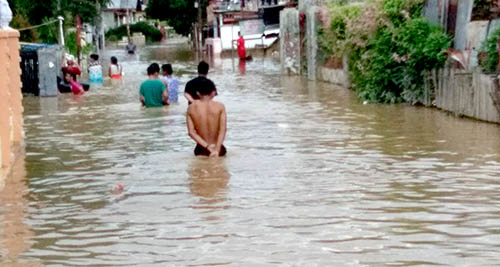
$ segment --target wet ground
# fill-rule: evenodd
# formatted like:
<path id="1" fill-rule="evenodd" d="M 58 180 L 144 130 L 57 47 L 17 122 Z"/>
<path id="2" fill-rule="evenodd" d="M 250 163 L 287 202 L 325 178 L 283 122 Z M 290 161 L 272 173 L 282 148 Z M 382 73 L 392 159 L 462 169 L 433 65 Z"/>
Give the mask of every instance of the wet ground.
<path id="1" fill-rule="evenodd" d="M 143 52 L 140 57 L 127 58 L 118 51 L 109 52 L 119 56 L 126 74 L 122 82 L 91 89 L 90 93 L 80 98 L 64 95 L 57 98 L 25 97 L 26 155 L 18 163 L 0 198 L 0 266 L 133 266 L 432 266 L 498 266 L 500 253 L 500 126 L 458 118 L 437 110 L 403 105 L 362 105 L 350 90 L 328 84 L 307 82 L 296 77 L 280 77 L 279 62 L 272 59 L 255 59 L 244 66 L 227 58 L 213 63 L 209 77 L 214 80 L 219 91 L 217 99 L 225 103 L 228 115 L 228 132 L 225 144 L 230 152 L 226 158 L 215 160 L 193 157 L 194 142 L 188 137 L 185 122 L 186 101 L 180 95 L 180 104 L 158 109 L 141 109 L 138 99 L 138 87 L 146 75 L 146 66 L 153 60 L 174 63 L 174 69 L 180 70 L 182 85 L 194 75 L 196 64 L 188 52 L 156 47 Z M 125 186 L 122 193 L 110 192 L 119 182 Z"/>

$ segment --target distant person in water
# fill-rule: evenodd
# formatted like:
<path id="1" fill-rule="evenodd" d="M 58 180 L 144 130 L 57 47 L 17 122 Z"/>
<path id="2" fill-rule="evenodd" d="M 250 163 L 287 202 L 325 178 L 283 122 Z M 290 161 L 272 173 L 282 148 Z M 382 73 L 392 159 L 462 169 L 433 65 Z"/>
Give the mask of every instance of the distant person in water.
<path id="1" fill-rule="evenodd" d="M 136 46 L 137 45 L 133 44 L 132 40 L 129 40 L 128 43 L 125 48 L 128 54 L 133 55 L 131 54 L 135 54 L 136 50 Z"/>
<path id="2" fill-rule="evenodd" d="M 88 68 L 89 78 L 89 82 L 92 83 L 102 83 L 103 81 L 102 71 L 102 67 L 99 61 L 99 55 L 95 54 L 91 54 L 89 60 Z"/>
<path id="3" fill-rule="evenodd" d="M 226 115 L 225 106 L 221 103 L 213 100 L 216 92 L 210 80 L 207 79 L 199 81 L 197 93 L 198 99 L 194 100 L 191 105 L 189 105 L 187 113 L 187 125 L 189 135 L 197 144 L 193 153 L 197 156 L 226 156 L 226 149 L 223 144 L 226 134 Z"/>
<path id="4" fill-rule="evenodd" d="M 200 89 L 200 83 L 204 83 L 206 81 L 211 87 L 215 92 L 215 95 L 217 95 L 217 91 L 215 85 L 211 80 L 207 78 L 207 76 L 209 69 L 209 65 L 205 61 L 201 61 L 198 65 L 198 77 L 195 78 L 189 81 L 186 85 L 184 95 L 188 102 L 188 104 L 190 104 L 195 100 L 200 98 L 198 94 L 197 93 L 199 87 Z"/>
<path id="5" fill-rule="evenodd" d="M 113 56 L 110 60 L 111 60 L 111 64 L 109 68 L 109 77 L 112 79 L 121 79 L 123 74 L 122 66 L 119 64 L 117 58 Z"/>
<path id="6" fill-rule="evenodd" d="M 168 93 L 167 89 L 164 84 L 159 78 L 160 67 L 157 63 L 153 63 L 147 68 L 147 72 L 149 79 L 143 82 L 140 87 L 140 101 L 142 105 L 148 108 L 151 107 L 160 107 L 168 104 Z"/>
<path id="7" fill-rule="evenodd" d="M 168 99 L 169 103 L 173 103 L 178 102 L 178 92 L 179 80 L 175 77 L 173 75 L 173 70 L 171 64 L 165 64 L 163 65 L 162 66 L 162 74 L 161 79 L 165 82 L 167 83 L 168 93 Z"/>
<path id="8" fill-rule="evenodd" d="M 74 79 L 72 74 L 68 72 L 65 72 L 65 79 L 68 83 L 70 86 L 71 90 L 74 95 L 81 95 L 86 94 L 82 85 L 76 81 Z"/>
<path id="9" fill-rule="evenodd" d="M 241 60 L 245 60 L 247 58 L 246 55 L 245 41 L 243 37 L 239 31 L 238 33 L 238 37 L 239 37 L 237 41 L 237 45 L 238 55 L 240 59 Z"/>

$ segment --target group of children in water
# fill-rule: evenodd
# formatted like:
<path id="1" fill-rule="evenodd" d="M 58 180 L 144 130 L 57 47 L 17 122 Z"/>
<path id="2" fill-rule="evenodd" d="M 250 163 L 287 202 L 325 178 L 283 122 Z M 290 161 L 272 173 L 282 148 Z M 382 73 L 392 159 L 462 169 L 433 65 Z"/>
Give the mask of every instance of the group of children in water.
<path id="1" fill-rule="evenodd" d="M 195 155 L 214 156 L 224 156 L 226 153 L 226 149 L 223 144 L 226 134 L 226 112 L 223 104 L 212 99 L 217 95 L 217 90 L 215 85 L 207 76 L 209 69 L 208 63 L 201 61 L 198 65 L 198 76 L 187 83 L 185 88 L 184 95 L 189 104 L 186 119 L 189 136 L 197 143 L 194 151 Z M 142 105 L 147 108 L 156 107 L 161 107 L 178 102 L 178 94 L 179 80 L 173 76 L 173 70 L 171 64 L 165 64 L 161 66 L 156 63 L 152 63 L 147 69 L 148 80 L 144 81 L 139 88 L 139 98 Z M 80 68 L 73 60 L 68 60 L 63 64 L 64 83 L 71 88 L 72 93 L 76 95 L 80 95 L 85 93 L 85 87 L 76 81 L 76 76 L 81 74 Z M 89 71 L 89 83 L 102 83 L 103 79 L 102 74 L 102 67 L 99 63 L 99 59 L 98 55 L 94 54 L 90 56 L 88 71 Z M 111 57 L 111 63 L 108 71 L 110 79 L 121 79 L 123 75 L 123 70 L 116 57 Z"/>
<path id="2" fill-rule="evenodd" d="M 198 66 L 198 76 L 187 83 L 185 88 L 184 95 L 189 104 L 188 108 L 186 121 L 189 135 L 197 144 L 194 151 L 195 155 L 211 156 L 226 156 L 226 149 L 223 144 L 226 134 L 226 112 L 223 104 L 212 99 L 217 95 L 217 90 L 215 84 L 207 77 L 209 66 L 206 62 L 201 61 Z M 170 64 L 163 65 L 161 69 L 163 76 L 160 75 L 160 68 L 157 63 L 153 63 L 147 69 L 148 79 L 141 84 L 139 91 L 139 96 L 141 104 L 146 108 L 159 107 L 178 101 L 178 79 L 172 76 L 172 68 Z"/>
<path id="3" fill-rule="evenodd" d="M 81 75 L 81 70 L 77 63 L 75 62 L 74 58 L 70 56 L 66 56 L 63 60 L 62 68 L 63 78 L 58 85 L 59 92 L 63 93 L 71 91 L 75 95 L 81 95 L 85 93 L 88 89 L 90 85 L 89 84 L 79 83 L 76 76 Z M 103 84 L 103 72 L 102 67 L 99 61 L 99 56 L 96 54 L 91 54 L 89 58 L 88 71 L 90 84 Z M 121 79 L 123 75 L 123 71 L 122 67 L 118 62 L 117 58 L 113 56 L 110 60 L 111 62 L 108 70 L 108 74 L 111 79 Z"/>

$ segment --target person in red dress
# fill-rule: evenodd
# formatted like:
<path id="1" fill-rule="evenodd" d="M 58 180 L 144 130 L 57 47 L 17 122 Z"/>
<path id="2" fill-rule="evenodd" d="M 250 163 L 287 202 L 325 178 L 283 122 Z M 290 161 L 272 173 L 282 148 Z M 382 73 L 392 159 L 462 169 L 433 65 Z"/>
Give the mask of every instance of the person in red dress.
<path id="1" fill-rule="evenodd" d="M 246 54 L 245 41 L 243 37 L 239 31 L 238 33 L 239 39 L 238 37 L 237 44 L 238 54 L 239 58 L 243 60 L 246 59 Z"/>

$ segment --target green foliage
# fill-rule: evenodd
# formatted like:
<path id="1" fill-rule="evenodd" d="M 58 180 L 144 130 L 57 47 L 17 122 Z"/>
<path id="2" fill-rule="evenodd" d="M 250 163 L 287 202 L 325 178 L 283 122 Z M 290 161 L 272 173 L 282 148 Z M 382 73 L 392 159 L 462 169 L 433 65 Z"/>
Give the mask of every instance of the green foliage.
<path id="1" fill-rule="evenodd" d="M 472 20 L 489 20 L 494 19 L 499 17 L 498 7 L 499 8 L 500 7 L 500 3 L 496 0 L 474 0 L 474 3 L 472 15 Z"/>
<path id="2" fill-rule="evenodd" d="M 147 42 L 154 42 L 161 41 L 162 35 L 161 31 L 150 25 L 145 22 L 139 22 L 130 26 L 130 33 L 141 32 L 146 38 Z M 115 28 L 109 30 L 106 34 L 106 38 L 110 41 L 116 41 L 120 40 L 125 36 L 127 36 L 127 32 L 126 25 L 122 25 L 122 26 Z"/>
<path id="3" fill-rule="evenodd" d="M 422 9 L 426 1 L 427 0 L 384 0 L 382 4 L 382 9 L 386 14 L 390 21 L 396 26 L 404 22 L 411 17 L 417 17 L 421 15 Z"/>
<path id="4" fill-rule="evenodd" d="M 98 3 L 103 7 L 112 1 L 110 0 L 39 0 L 35 1 L 31 0 L 8 0 L 11 7 L 15 14 L 21 14 L 29 19 L 30 24 L 35 25 L 41 24 L 45 18 L 54 18 L 60 15 L 69 14 L 69 17 L 75 18 L 73 17 L 78 13 L 82 18 L 83 22 L 92 22 L 97 13 L 96 12 L 96 3 Z"/>
<path id="5" fill-rule="evenodd" d="M 423 100 L 424 72 L 443 66 L 446 59 L 445 52 L 450 45 L 450 38 L 439 28 L 430 24 L 423 18 L 415 18 L 407 21 L 396 28 L 380 28 L 366 49 L 358 51 L 351 58 L 350 64 L 351 76 L 356 90 L 361 98 L 374 102 L 393 103 L 405 101 L 415 104 Z"/>
<path id="6" fill-rule="evenodd" d="M 361 13 L 361 6 L 341 6 L 333 6 L 331 9 L 331 24 L 328 30 L 319 29 L 318 42 L 321 50 L 327 55 L 341 55 L 347 52 L 352 44 L 351 39 L 347 35 L 351 33 L 347 31 L 347 25 L 349 21 L 358 20 Z"/>
<path id="7" fill-rule="evenodd" d="M 66 49 L 69 53 L 73 55 L 77 55 L 78 49 L 77 51 L 76 32 L 70 32 L 65 38 L 66 44 L 65 42 Z M 81 46 L 81 51 L 80 51 L 82 55 L 86 55 L 94 51 L 94 47 L 92 44 L 88 44 L 82 47 Z"/>
<path id="8" fill-rule="evenodd" d="M 499 38 L 500 40 L 500 28 L 499 28 L 482 44 L 481 51 L 482 56 L 480 62 L 481 66 L 485 72 L 495 72 L 497 68 L 499 59 L 498 60 L 497 43 Z"/>
<path id="9" fill-rule="evenodd" d="M 425 0 L 373 0 L 361 5 L 349 5 L 339 4 L 331 6 L 331 23 L 329 29 L 319 29 L 320 49 L 331 57 L 340 58 L 344 55 L 348 55 L 349 63 L 349 72 L 353 86 L 360 98 L 373 102 L 394 103 L 405 101 L 415 104 L 423 100 L 424 72 L 443 66 L 446 59 L 445 51 L 449 48 L 451 41 L 443 30 L 431 24 L 420 15 Z"/>
<path id="10" fill-rule="evenodd" d="M 65 36 L 65 45 L 66 49 L 69 53 L 73 55 L 77 55 L 77 49 L 76 34 L 75 32 L 71 32 Z"/>
<path id="11" fill-rule="evenodd" d="M 17 29 L 27 28 L 32 26 L 25 17 L 24 15 L 20 14 L 16 14 L 13 18 L 10 24 L 10 27 Z M 31 30 L 27 30 L 23 31 L 20 32 L 20 40 L 24 42 L 35 42 L 38 40 L 38 36 L 36 31 L 32 29 Z"/>
<path id="12" fill-rule="evenodd" d="M 194 8 L 194 4 L 196 0 L 150 0 L 147 7 L 146 12 L 147 16 L 154 19 L 164 20 L 179 34 L 183 35 L 187 35 L 191 32 L 193 23 L 197 21 L 198 14 L 198 10 Z M 207 0 L 201 0 L 201 5 L 203 11 L 207 5 Z"/>
<path id="13" fill-rule="evenodd" d="M 43 43 L 47 43 L 52 44 L 58 43 L 58 23 L 53 23 L 48 25 L 38 28 L 37 27 L 39 38 Z M 46 18 L 44 18 L 42 22 L 42 23 L 46 23 L 50 21 L 50 19 Z"/>

